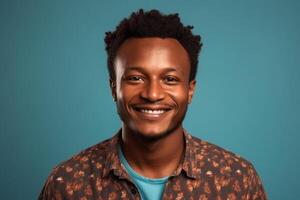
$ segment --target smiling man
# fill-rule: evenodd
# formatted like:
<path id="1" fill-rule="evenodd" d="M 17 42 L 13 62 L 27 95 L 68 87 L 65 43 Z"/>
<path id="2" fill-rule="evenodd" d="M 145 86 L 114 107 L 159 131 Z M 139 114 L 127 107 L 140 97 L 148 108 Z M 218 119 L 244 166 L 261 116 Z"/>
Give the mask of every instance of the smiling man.
<path id="1" fill-rule="evenodd" d="M 244 199 L 251 200 L 265 200 L 266 196 L 260 180 L 253 166 L 246 160 L 222 148 L 199 139 L 192 136 L 183 128 L 182 123 L 189 104 L 192 100 L 196 85 L 195 76 L 197 71 L 198 55 L 202 45 L 200 36 L 193 35 L 191 26 L 184 26 L 180 21 L 178 14 L 163 15 L 157 9 L 146 12 L 140 10 L 121 22 L 114 32 L 108 32 L 105 39 L 108 56 L 108 65 L 112 95 L 117 107 L 118 113 L 122 121 L 122 126 L 119 132 L 111 138 L 87 149 L 56 167 L 49 177 L 40 195 L 39 199 L 136 199 L 150 200 L 169 199 L 234 200 Z"/>

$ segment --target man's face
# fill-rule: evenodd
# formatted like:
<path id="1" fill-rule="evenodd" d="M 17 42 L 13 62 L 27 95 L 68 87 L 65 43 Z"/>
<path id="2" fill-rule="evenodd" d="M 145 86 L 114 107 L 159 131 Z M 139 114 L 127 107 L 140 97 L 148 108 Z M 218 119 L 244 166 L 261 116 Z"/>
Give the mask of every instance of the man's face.
<path id="1" fill-rule="evenodd" d="M 116 79 L 111 82 L 112 93 L 116 101 L 118 112 L 123 122 L 123 127 L 131 132 L 150 139 L 162 137 L 182 127 L 182 122 L 186 113 L 188 104 L 191 100 L 194 91 L 195 81 L 189 81 L 190 71 L 190 64 L 188 54 L 182 45 L 177 40 L 169 38 L 164 39 L 163 38 L 132 38 L 125 41 L 118 50 L 115 61 L 115 71 Z"/>

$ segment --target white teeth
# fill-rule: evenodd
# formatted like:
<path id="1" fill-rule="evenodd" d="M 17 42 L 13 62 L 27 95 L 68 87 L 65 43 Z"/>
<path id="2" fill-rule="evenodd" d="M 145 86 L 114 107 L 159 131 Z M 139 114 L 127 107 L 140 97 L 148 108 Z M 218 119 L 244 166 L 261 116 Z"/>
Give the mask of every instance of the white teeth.
<path id="1" fill-rule="evenodd" d="M 141 109 L 141 112 L 143 112 L 151 114 L 161 114 L 165 112 L 165 110 L 153 110 L 145 109 Z"/>

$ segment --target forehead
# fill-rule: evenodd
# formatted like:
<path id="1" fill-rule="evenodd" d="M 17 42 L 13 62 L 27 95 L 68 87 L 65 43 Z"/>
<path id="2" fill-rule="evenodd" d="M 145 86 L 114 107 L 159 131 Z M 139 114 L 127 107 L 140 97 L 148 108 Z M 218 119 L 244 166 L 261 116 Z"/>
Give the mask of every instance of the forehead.
<path id="1" fill-rule="evenodd" d="M 160 68 L 168 67 L 172 67 L 176 68 L 180 70 L 189 71 L 190 65 L 189 57 L 187 52 L 184 48 L 176 39 L 170 38 L 158 38 L 154 37 L 152 38 L 131 38 L 125 41 L 120 47 L 117 53 L 116 60 L 117 62 L 121 62 L 124 66 L 145 67 Z"/>

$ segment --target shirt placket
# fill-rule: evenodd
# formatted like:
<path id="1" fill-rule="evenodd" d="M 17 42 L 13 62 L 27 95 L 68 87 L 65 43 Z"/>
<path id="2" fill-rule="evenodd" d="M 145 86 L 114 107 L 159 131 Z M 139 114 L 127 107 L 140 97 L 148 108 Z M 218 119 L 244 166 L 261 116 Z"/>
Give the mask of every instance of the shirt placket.
<path id="1" fill-rule="evenodd" d="M 113 173 L 123 182 L 123 185 L 125 188 L 128 194 L 130 194 L 130 199 L 137 200 L 141 200 L 141 197 L 139 191 L 137 187 L 134 183 L 130 178 L 125 169 L 120 169 L 122 170 L 117 170 Z M 122 168 L 124 168 L 123 165 Z"/>

